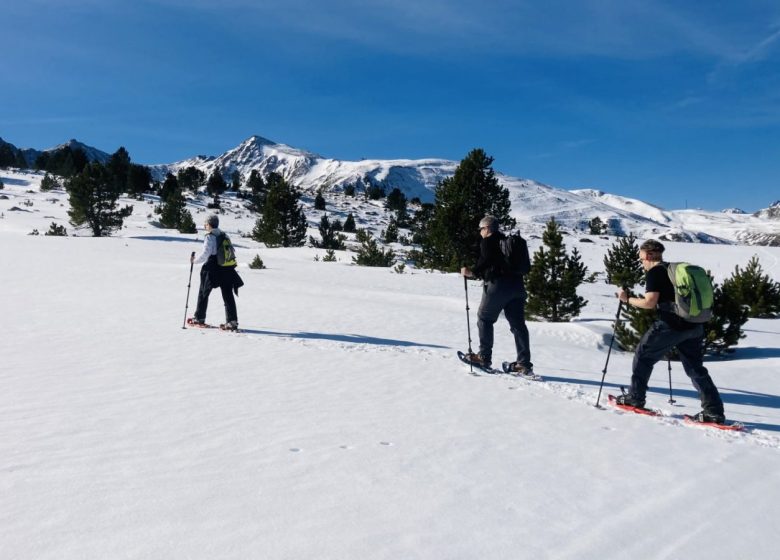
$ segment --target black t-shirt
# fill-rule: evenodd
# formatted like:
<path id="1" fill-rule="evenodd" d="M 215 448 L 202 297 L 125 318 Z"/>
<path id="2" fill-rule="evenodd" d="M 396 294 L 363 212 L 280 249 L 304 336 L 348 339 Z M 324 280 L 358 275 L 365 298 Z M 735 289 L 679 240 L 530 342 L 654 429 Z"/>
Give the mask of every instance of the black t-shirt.
<path id="1" fill-rule="evenodd" d="M 657 308 L 658 318 L 665 322 L 673 328 L 678 330 L 696 327 L 697 325 L 684 320 L 673 312 L 669 310 L 665 310 L 663 304 L 674 303 L 675 299 L 675 295 L 674 286 L 668 274 L 668 263 L 663 262 L 655 266 L 645 273 L 645 292 L 656 292 L 660 293 Z"/>

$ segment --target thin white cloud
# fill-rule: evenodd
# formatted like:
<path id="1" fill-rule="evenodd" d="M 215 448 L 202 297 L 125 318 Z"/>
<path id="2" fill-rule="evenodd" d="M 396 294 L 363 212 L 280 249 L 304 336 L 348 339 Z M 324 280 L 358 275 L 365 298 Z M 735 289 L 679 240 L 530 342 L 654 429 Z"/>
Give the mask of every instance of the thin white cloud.
<path id="1" fill-rule="evenodd" d="M 773 48 L 779 43 L 780 37 L 780 28 L 779 28 L 754 46 L 748 49 L 740 55 L 732 58 L 731 63 L 735 65 L 759 61 L 764 59 L 769 56 Z"/>
<path id="2" fill-rule="evenodd" d="M 387 51 L 412 53 L 477 51 L 520 56 L 598 56 L 632 59 L 687 53 L 734 60 L 759 56 L 778 39 L 774 34 L 753 46 L 758 27 L 780 17 L 780 5 L 762 0 L 745 0 L 740 3 L 739 21 L 733 22 L 734 13 L 709 5 L 695 8 L 664 0 L 451 0 L 287 0 L 283 3 L 253 0 L 139 0 L 132 5 L 116 0 L 71 0 L 65 9 L 59 0 L 28 0 L 27 5 L 43 8 L 72 10 L 80 7 L 105 11 L 141 11 L 164 7 L 190 12 L 209 12 L 220 25 L 241 25 L 244 31 L 255 29 L 260 37 L 264 33 L 290 34 L 289 42 L 315 42 L 323 38 Z"/>

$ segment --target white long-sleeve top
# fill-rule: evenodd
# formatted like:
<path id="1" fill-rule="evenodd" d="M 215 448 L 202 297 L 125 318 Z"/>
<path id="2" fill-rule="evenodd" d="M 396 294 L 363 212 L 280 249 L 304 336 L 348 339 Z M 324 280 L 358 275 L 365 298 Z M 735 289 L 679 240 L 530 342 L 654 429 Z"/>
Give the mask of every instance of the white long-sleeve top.
<path id="1" fill-rule="evenodd" d="M 216 239 L 222 233 L 218 228 L 213 228 L 210 233 L 206 234 L 201 252 L 192 263 L 204 263 L 212 255 L 216 255 L 217 251 L 217 244 Z"/>

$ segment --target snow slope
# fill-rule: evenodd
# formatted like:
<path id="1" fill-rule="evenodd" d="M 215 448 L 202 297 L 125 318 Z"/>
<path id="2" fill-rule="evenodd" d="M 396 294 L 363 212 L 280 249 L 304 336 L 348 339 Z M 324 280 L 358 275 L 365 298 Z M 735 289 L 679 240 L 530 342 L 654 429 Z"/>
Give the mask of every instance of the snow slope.
<path id="1" fill-rule="evenodd" d="M 746 244 L 780 246 L 780 221 L 776 216 L 780 203 L 776 203 L 768 208 L 753 215 L 732 211 L 715 212 L 698 209 L 674 210 L 670 211 L 661 209 L 638 200 L 592 190 L 578 190 L 573 192 L 587 197 L 595 202 L 605 204 L 610 208 L 622 210 L 653 220 L 662 227 L 643 227 L 642 223 L 629 229 L 639 235 L 658 235 L 665 239 L 671 239 L 709 242 L 719 240 L 725 240 Z M 600 214 L 602 220 L 614 219 L 614 216 Z"/>
<path id="2" fill-rule="evenodd" d="M 238 269 L 246 283 L 237 301 L 242 334 L 183 329 L 190 252 L 198 249 L 203 238 L 152 227 L 150 205 L 138 202 L 126 228 L 111 238 L 29 236 L 33 228 L 43 233 L 52 221 L 66 225 L 66 195 L 37 192 L 40 175 L 0 172 L 5 187 L 0 198 L 0 250 L 6 256 L 2 308 L 8 327 L 0 341 L 0 559 L 251 558 L 278 559 L 569 559 L 598 558 L 773 559 L 780 543 L 775 526 L 780 512 L 780 321 L 751 320 L 734 357 L 706 363 L 722 393 L 729 418 L 747 424 L 750 434 L 723 433 L 682 425 L 679 415 L 698 411 L 696 395 L 678 363 L 671 365 L 675 405 L 669 405 L 666 366 L 660 363 L 651 382 L 648 404 L 663 411 L 663 418 L 654 419 L 594 408 L 616 305 L 612 288 L 601 282 L 582 286 L 589 303 L 578 321 L 566 324 L 530 323 L 533 360 L 545 384 L 501 376 L 472 377 L 453 354 L 466 346 L 464 283 L 458 275 L 414 271 L 406 274 L 349 265 L 350 253 L 341 252 L 337 263 L 314 262 L 315 248 L 269 249 L 236 234 L 251 228 L 251 218 L 236 210 L 222 219 L 235 241 L 241 264 L 261 254 L 267 270 Z M 780 280 L 780 248 L 668 243 L 669 256 L 707 264 L 719 280 L 756 253 L 772 278 Z M 629 382 L 631 355 L 612 351 L 603 397 Z M 593 271 L 598 269 L 609 242 L 580 243 L 569 235 Z M 511 336 L 502 318 L 496 329 L 496 359 L 513 359 Z M 220 295 L 212 294 L 209 321 L 222 321 Z M 469 283 L 473 338 L 479 284 Z M 191 313 L 198 284 L 196 268 L 188 302 Z"/>

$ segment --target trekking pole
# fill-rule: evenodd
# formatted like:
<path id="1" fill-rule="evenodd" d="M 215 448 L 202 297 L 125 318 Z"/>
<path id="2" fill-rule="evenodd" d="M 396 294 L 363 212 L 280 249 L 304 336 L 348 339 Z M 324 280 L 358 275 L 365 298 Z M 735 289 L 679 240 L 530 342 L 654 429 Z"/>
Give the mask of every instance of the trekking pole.
<path id="1" fill-rule="evenodd" d="M 191 255 L 191 268 L 190 268 L 188 284 L 187 288 L 187 297 L 185 305 L 185 309 L 184 320 L 183 324 L 182 329 L 186 329 L 186 323 L 188 307 L 189 296 L 190 292 L 192 272 L 193 272 L 194 262 L 192 262 L 192 258 L 194 258 L 195 254 L 194 250 Z"/>
<path id="2" fill-rule="evenodd" d="M 468 295 L 467 278 L 468 277 L 464 276 L 464 285 L 466 304 L 467 325 L 468 339 L 468 351 L 470 356 L 473 352 L 472 351 L 472 341 L 470 331 L 469 304 L 468 299 Z M 473 373 L 473 364 L 469 361 L 470 368 L 470 372 Z"/>
<path id="3" fill-rule="evenodd" d="M 611 352 L 615 338 L 616 329 L 619 321 L 623 303 L 620 299 L 617 312 L 615 317 L 615 321 L 613 329 L 612 337 L 610 343 L 608 353 L 605 364 L 604 368 L 602 371 L 602 376 L 596 403 L 595 406 L 597 408 L 601 408 L 599 405 L 600 396 L 602 391 L 608 364 L 610 358 Z"/>
<path id="4" fill-rule="evenodd" d="M 673 397 L 672 390 L 671 369 L 671 360 L 669 355 L 667 355 L 668 364 L 669 384 L 669 398 L 668 402 L 673 405 L 676 401 Z"/>

